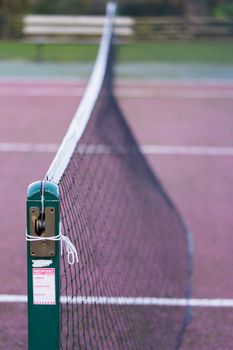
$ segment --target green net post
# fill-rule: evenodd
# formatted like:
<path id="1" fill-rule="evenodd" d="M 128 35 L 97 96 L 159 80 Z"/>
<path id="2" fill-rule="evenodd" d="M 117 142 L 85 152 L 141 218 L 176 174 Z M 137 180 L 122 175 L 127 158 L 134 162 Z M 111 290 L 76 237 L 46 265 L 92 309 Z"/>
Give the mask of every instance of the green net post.
<path id="1" fill-rule="evenodd" d="M 54 240 L 54 237 L 59 236 L 59 195 L 58 186 L 53 183 L 44 181 L 32 183 L 28 188 L 27 197 L 27 257 L 28 279 L 28 350 L 56 350 L 60 349 L 60 308 L 59 304 L 60 290 L 60 273 L 59 268 L 60 246 L 60 240 Z"/>

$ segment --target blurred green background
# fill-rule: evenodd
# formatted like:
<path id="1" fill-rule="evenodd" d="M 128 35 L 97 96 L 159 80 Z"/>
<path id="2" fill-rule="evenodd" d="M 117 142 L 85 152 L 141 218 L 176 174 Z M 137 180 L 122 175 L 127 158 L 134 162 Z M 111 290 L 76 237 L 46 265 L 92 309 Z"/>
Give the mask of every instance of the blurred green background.
<path id="1" fill-rule="evenodd" d="M 119 16 L 131 16 L 134 20 L 133 30 L 135 34 L 125 40 L 119 41 L 119 60 L 123 62 L 137 61 L 152 62 L 187 62 L 229 64 L 233 64 L 233 2 L 228 0 L 119 0 L 118 12 Z M 100 0 L 0 0 L 0 60 L 34 60 L 39 57 L 45 61 L 64 62 L 90 62 L 94 60 L 98 48 L 96 38 L 91 37 L 84 40 L 66 38 L 60 41 L 56 38 L 48 39 L 34 36 L 33 39 L 24 35 L 24 17 L 29 14 L 40 15 L 103 15 L 105 11 L 106 1 Z"/>

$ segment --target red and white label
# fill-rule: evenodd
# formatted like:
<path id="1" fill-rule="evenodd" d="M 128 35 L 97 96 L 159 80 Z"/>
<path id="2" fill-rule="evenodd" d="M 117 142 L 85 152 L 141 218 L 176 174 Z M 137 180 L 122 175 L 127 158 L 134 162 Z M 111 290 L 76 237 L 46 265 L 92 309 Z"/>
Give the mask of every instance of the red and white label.
<path id="1" fill-rule="evenodd" d="M 33 304 L 49 305 L 53 305 L 56 304 L 55 282 L 55 268 L 34 268 L 32 269 L 33 281 Z"/>

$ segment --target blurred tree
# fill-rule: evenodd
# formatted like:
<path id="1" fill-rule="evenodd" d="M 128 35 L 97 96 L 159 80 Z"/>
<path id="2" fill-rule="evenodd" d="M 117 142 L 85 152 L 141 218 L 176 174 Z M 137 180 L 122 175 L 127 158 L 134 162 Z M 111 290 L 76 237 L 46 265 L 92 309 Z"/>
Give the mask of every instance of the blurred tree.
<path id="1" fill-rule="evenodd" d="M 106 2 L 105 0 L 58 0 L 54 1 L 48 0 L 31 0 L 31 4 L 30 8 L 31 12 L 42 14 L 77 14 L 75 15 L 82 14 L 89 14 L 94 13 L 98 14 L 101 13 L 103 14 L 105 10 L 105 6 Z"/>
<path id="2" fill-rule="evenodd" d="M 20 37 L 22 32 L 22 17 L 25 12 L 27 8 L 28 3 L 27 0 L 0 0 L 0 35 L 5 38 Z"/>
<path id="3" fill-rule="evenodd" d="M 118 0 L 120 13 L 124 15 L 141 16 L 153 16 L 174 15 L 181 15 L 183 12 L 183 0 L 126 0 Z"/>
<path id="4" fill-rule="evenodd" d="M 187 16 L 198 16 L 207 15 L 210 13 L 210 9 L 211 1 L 209 0 L 184 0 L 184 6 L 185 12 Z"/>
<path id="5" fill-rule="evenodd" d="M 214 5 L 212 10 L 212 14 L 217 17 L 233 17 L 233 1 L 231 0 L 212 0 L 214 1 Z"/>
<path id="6" fill-rule="evenodd" d="M 118 0 L 119 8 L 119 12 L 121 15 L 144 16 L 178 15 L 186 14 L 187 15 L 207 15 L 212 13 L 214 8 L 217 6 L 224 8 L 225 4 L 232 3 L 233 0 Z M 105 14 L 105 7 L 108 0 L 33 0 L 29 0 L 30 4 L 30 12 L 45 14 Z M 13 0 L 9 0 L 11 3 Z"/>
<path id="7" fill-rule="evenodd" d="M 31 4 L 31 10 L 36 13 L 49 14 L 78 14 L 82 13 L 91 14 L 104 14 L 107 0 L 58 0 L 54 1 L 48 0 L 30 0 Z M 119 13 L 123 15 L 141 16 L 166 15 L 171 15 L 182 14 L 183 10 L 183 0 L 118 0 L 119 8 Z"/>

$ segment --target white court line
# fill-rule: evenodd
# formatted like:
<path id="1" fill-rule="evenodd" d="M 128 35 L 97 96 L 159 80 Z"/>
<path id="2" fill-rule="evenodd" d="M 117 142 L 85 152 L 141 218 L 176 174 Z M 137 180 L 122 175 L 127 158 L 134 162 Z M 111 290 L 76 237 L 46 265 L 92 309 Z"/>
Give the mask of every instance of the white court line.
<path id="1" fill-rule="evenodd" d="M 143 80 L 133 79 L 126 79 L 116 78 L 116 82 L 115 85 L 118 86 L 142 86 L 142 85 L 150 87 L 172 87 L 177 88 L 177 87 L 208 88 L 233 88 L 233 80 L 225 79 L 205 79 L 207 78 L 201 79 L 190 79 L 186 78 L 180 79 L 147 79 Z M 0 81 L 1 83 L 1 78 Z"/>
<path id="2" fill-rule="evenodd" d="M 23 143 L 0 143 L 0 152 L 23 152 L 48 153 L 55 153 L 57 150 L 59 146 L 58 144 L 49 144 L 47 143 L 43 144 Z"/>
<path id="3" fill-rule="evenodd" d="M 63 87 L 59 88 L 55 87 L 22 87 L 1 87 L 0 85 L 0 96 L 5 96 L 3 97 L 9 96 L 9 97 L 13 96 L 26 97 L 79 97 L 83 96 L 85 89 L 85 87 Z"/>
<path id="4" fill-rule="evenodd" d="M 233 156 L 233 147 L 222 147 L 200 146 L 188 146 L 152 145 L 141 145 L 140 148 L 143 154 L 152 155 L 156 154 L 161 155 L 179 155 L 202 156 Z M 0 152 L 24 152 L 28 153 L 32 152 L 39 153 L 55 153 L 59 146 L 58 144 L 48 143 L 39 144 L 27 143 L 0 143 Z M 88 145 L 85 151 L 88 154 L 110 154 L 111 152 L 108 146 L 102 145 Z"/>
<path id="5" fill-rule="evenodd" d="M 204 156 L 233 156 L 233 147 L 223 147 L 201 146 L 170 146 L 166 145 L 162 146 L 158 145 L 143 145 L 142 144 L 141 149 L 144 154 L 148 154 L 171 155 L 183 155 Z"/>
<path id="6" fill-rule="evenodd" d="M 226 308 L 233 308 L 233 299 L 225 299 L 219 298 L 215 299 L 205 298 L 193 298 L 189 299 L 181 298 L 164 298 L 130 297 L 108 297 L 104 296 L 100 297 L 93 296 L 81 297 L 83 296 L 70 297 L 66 297 L 62 296 L 60 300 L 63 304 L 67 303 L 74 304 L 102 305 L 118 305 L 145 306 L 184 307 L 188 306 L 197 307 Z M 0 295 L 0 303 L 27 303 L 27 295 Z"/>
<path id="7" fill-rule="evenodd" d="M 61 297 L 61 303 L 81 304 L 82 303 L 86 304 L 115 305 L 121 305 L 144 306 L 166 306 L 183 307 L 187 306 L 200 307 L 233 307 L 233 299 L 196 299 L 174 298 L 151 298 L 143 297 L 145 298 L 139 297 L 94 297 L 96 296 L 81 297 Z"/>
<path id="8" fill-rule="evenodd" d="M 157 99 L 164 98 L 187 99 L 233 99 L 233 90 L 225 91 L 227 90 L 214 90 L 216 91 L 204 89 L 201 88 L 196 91 L 186 88 L 185 90 L 181 90 L 172 88 L 163 88 L 158 87 L 153 90 L 138 88 L 119 88 L 116 92 L 116 96 L 122 98 L 145 98 L 152 99 L 156 98 Z"/>
<path id="9" fill-rule="evenodd" d="M 163 87 L 159 86 L 152 89 L 147 87 L 143 88 L 131 87 L 116 87 L 115 92 L 116 96 L 120 98 L 146 98 L 151 99 L 158 98 L 166 98 L 189 99 L 233 99 L 233 89 L 225 90 L 220 88 L 212 90 L 207 88 L 199 88 L 198 90 L 194 90 L 188 87 L 182 90 L 177 87 L 177 89 L 173 87 Z M 0 87 L 0 96 L 7 97 L 17 96 L 22 97 L 82 97 L 84 93 L 85 89 L 84 87 L 73 87 L 69 86 L 65 87 L 40 87 L 36 86 L 30 87 Z"/>
<path id="10" fill-rule="evenodd" d="M 153 87 L 157 88 L 158 86 L 169 87 L 198 87 L 211 88 L 215 87 L 220 88 L 233 88 L 233 79 L 228 79 L 198 78 L 161 79 L 155 78 L 157 79 L 147 79 L 126 78 L 116 77 L 115 82 L 115 86 L 141 86 L 141 85 L 154 88 Z M 0 79 L 0 87 L 5 84 L 6 85 L 10 84 L 14 86 L 20 86 L 22 89 L 22 85 L 26 85 L 31 84 L 39 86 L 42 85 L 59 86 L 75 87 L 78 85 L 86 85 L 89 78 L 74 78 L 66 76 L 48 77 L 42 76 L 38 77 L 28 76 L 9 76 L 5 77 L 1 76 Z"/>

